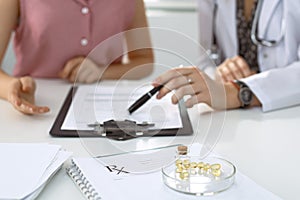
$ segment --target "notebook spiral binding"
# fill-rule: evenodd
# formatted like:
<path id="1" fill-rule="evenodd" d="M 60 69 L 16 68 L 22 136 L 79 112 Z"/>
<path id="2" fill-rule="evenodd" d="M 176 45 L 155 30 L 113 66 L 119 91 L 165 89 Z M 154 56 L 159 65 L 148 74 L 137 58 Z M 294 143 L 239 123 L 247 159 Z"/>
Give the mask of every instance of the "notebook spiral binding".
<path id="1" fill-rule="evenodd" d="M 72 162 L 70 168 L 68 168 L 66 169 L 68 174 L 73 180 L 78 187 L 88 200 L 100 200 L 101 198 L 99 195 L 90 183 L 83 174 L 79 168 L 73 160 L 70 162 Z"/>

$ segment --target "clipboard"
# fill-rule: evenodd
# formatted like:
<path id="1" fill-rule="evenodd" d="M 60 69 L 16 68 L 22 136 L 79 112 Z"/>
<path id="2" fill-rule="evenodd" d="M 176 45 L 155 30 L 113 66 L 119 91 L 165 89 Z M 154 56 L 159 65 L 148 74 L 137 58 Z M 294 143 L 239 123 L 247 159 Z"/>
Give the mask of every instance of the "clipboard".
<path id="1" fill-rule="evenodd" d="M 193 130 L 189 116 L 183 100 L 179 101 L 178 105 L 181 117 L 182 123 L 182 128 L 160 129 L 161 130 L 151 129 L 143 134 L 129 135 L 122 136 L 114 135 L 110 137 L 99 132 L 94 130 L 79 130 L 81 131 L 73 130 L 62 130 L 61 128 L 70 107 L 72 100 L 73 96 L 76 92 L 78 87 L 76 86 L 72 86 L 69 91 L 59 112 L 49 132 L 50 135 L 54 137 L 106 137 L 112 139 L 120 140 L 124 140 L 131 139 L 137 137 L 163 136 L 187 136 L 193 134 Z"/>

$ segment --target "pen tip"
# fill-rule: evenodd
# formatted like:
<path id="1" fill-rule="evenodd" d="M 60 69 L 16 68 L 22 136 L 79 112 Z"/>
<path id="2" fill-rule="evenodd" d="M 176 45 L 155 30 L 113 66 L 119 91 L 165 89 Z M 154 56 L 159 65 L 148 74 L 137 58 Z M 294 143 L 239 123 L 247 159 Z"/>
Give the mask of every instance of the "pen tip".
<path id="1" fill-rule="evenodd" d="M 127 109 L 127 115 L 131 115 L 132 113 L 131 109 L 129 109 L 131 108 Z"/>

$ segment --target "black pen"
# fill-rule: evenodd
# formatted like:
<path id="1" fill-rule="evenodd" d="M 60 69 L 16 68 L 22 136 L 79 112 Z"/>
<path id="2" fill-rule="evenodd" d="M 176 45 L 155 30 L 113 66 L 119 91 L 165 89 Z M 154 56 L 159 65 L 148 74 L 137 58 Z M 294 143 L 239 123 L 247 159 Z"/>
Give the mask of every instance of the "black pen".
<path id="1" fill-rule="evenodd" d="M 131 114 L 136 110 L 146 103 L 153 95 L 161 89 L 164 85 L 160 85 L 158 86 L 157 86 L 152 89 L 141 97 L 131 105 L 128 109 L 129 113 Z"/>

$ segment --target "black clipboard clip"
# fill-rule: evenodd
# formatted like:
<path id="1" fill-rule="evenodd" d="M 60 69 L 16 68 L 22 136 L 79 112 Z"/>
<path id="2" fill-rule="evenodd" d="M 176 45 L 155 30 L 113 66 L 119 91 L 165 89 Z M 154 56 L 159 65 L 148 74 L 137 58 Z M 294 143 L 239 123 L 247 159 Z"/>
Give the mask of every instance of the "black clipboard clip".
<path id="1" fill-rule="evenodd" d="M 101 136 L 116 140 L 118 140 L 122 141 L 142 136 L 147 133 L 150 127 L 154 127 L 154 123 L 143 122 L 143 123 L 138 124 L 134 121 L 130 120 L 119 121 L 113 120 L 109 120 L 104 122 L 101 124 L 97 122 L 93 124 L 88 124 L 88 127 L 93 127 L 95 132 L 101 135 Z"/>

